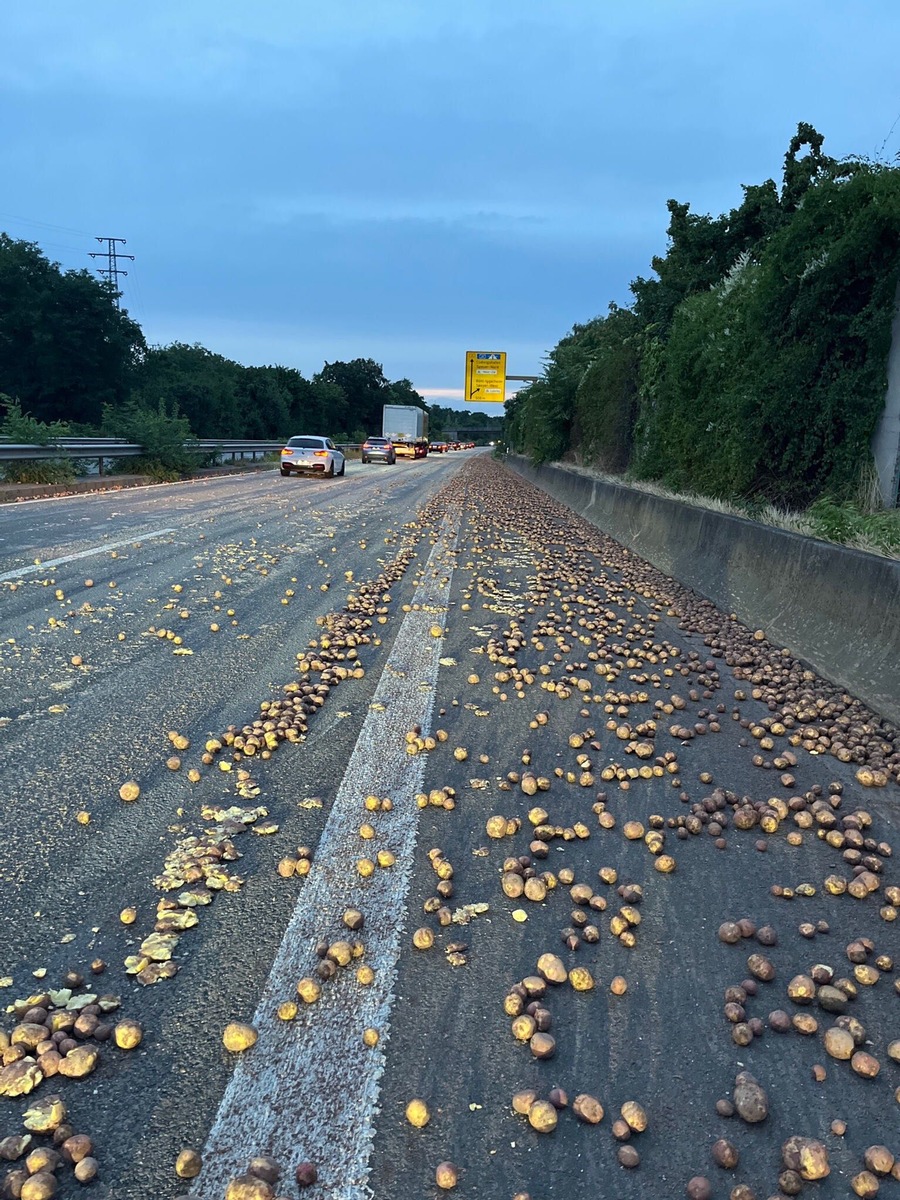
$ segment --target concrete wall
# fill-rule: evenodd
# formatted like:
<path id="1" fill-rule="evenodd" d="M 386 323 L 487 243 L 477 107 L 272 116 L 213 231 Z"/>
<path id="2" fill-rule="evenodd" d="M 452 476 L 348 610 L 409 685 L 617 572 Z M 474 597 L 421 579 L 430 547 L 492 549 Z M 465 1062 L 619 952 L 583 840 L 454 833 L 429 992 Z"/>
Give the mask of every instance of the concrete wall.
<path id="1" fill-rule="evenodd" d="M 649 562 L 755 628 L 763 628 L 773 642 L 785 646 L 824 676 L 856 695 L 882 716 L 900 727 L 900 563 L 642 492 L 624 485 L 605 482 L 578 468 L 549 464 L 535 469 L 524 457 L 508 455 L 507 464 Z"/>
<path id="2" fill-rule="evenodd" d="M 900 422 L 900 284 L 897 293 L 897 305 L 892 330 L 892 340 L 888 360 L 888 384 L 885 408 L 873 439 L 872 448 L 878 474 L 882 503 L 888 508 L 900 506 Z"/>

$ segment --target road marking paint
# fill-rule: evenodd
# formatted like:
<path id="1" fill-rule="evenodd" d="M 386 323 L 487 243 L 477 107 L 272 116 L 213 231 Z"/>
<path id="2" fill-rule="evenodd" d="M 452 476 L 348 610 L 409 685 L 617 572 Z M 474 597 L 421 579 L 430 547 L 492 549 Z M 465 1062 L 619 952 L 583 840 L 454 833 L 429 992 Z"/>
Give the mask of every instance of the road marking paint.
<path id="1" fill-rule="evenodd" d="M 38 564 L 32 564 L 0 575 L 0 582 L 15 580 L 25 575 L 47 571 L 68 563 L 152 539 L 162 537 L 176 532 L 175 528 L 167 528 L 139 534 L 120 541 L 107 543 L 101 546 L 43 561 Z"/>
<path id="2" fill-rule="evenodd" d="M 336 796 L 310 871 L 275 958 L 253 1021 L 260 1035 L 255 1047 L 237 1061 L 203 1151 L 204 1167 L 190 1195 L 207 1200 L 220 1200 L 230 1179 L 243 1173 L 253 1154 L 272 1155 L 291 1181 L 297 1164 L 307 1160 L 317 1163 L 320 1182 L 310 1195 L 343 1200 L 362 1200 L 370 1194 L 366 1183 L 400 948 L 400 939 L 417 835 L 418 809 L 412 796 L 422 788 L 424 757 L 406 754 L 404 735 L 414 724 L 429 728 L 443 639 L 430 636 L 435 611 L 446 611 L 454 567 L 456 528 L 445 520 L 415 594 L 421 610 L 406 613 Z M 356 983 L 354 963 L 322 986 L 322 998 L 291 1022 L 278 1021 L 275 1012 L 279 1002 L 296 998 L 296 981 L 315 972 L 314 944 L 324 936 L 336 940 L 345 934 L 340 915 L 351 905 L 364 913 L 365 962 L 375 969 L 375 982 L 366 988 Z M 391 849 L 397 864 L 363 881 L 355 871 L 356 860 L 365 854 L 358 831 L 365 815 L 378 829 L 377 848 Z M 364 813 L 362 799 L 369 793 L 391 797 L 395 808 L 387 814 Z M 381 1041 L 375 1050 L 364 1047 L 361 1034 L 367 1026 L 380 1030 Z"/>

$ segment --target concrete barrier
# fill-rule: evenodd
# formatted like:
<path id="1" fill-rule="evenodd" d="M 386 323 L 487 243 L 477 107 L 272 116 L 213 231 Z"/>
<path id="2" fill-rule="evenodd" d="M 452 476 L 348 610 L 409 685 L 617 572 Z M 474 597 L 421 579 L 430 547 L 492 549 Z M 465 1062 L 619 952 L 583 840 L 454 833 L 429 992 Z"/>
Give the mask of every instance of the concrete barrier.
<path id="1" fill-rule="evenodd" d="M 763 628 L 772 641 L 789 649 L 818 673 L 851 692 L 892 723 L 900 727 L 900 562 L 891 560 L 647 493 L 623 484 L 607 482 L 582 469 L 553 464 L 536 467 L 520 456 L 508 455 L 507 465 L 649 562 L 754 628 Z"/>

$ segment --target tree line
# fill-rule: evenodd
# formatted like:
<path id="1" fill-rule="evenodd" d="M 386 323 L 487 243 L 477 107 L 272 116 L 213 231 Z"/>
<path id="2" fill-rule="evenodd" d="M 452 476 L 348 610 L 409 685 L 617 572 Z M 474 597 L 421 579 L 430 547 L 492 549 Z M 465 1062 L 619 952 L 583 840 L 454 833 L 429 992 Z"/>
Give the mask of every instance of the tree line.
<path id="1" fill-rule="evenodd" d="M 288 366 L 246 366 L 197 344 L 147 345 L 142 328 L 125 309 L 118 308 L 115 288 L 86 269 L 64 270 L 47 258 L 38 244 L 0 233 L 0 395 L 7 398 L 6 429 L 40 435 L 42 425 L 75 434 L 104 434 L 158 442 L 166 432 L 180 445 L 182 434 L 203 438 L 243 438 L 279 440 L 299 431 L 322 431 L 341 441 L 358 441 L 380 432 L 383 404 L 427 405 L 408 379 L 391 380 L 371 357 L 327 363 L 310 378 Z M 471 415 L 433 406 L 431 423 L 434 434 Z"/>
<path id="2" fill-rule="evenodd" d="M 838 499 L 852 496 L 871 467 L 870 441 L 885 402 L 888 356 L 900 268 L 900 168 L 856 159 L 835 160 L 823 152 L 823 136 L 802 122 L 786 152 L 780 185 L 771 180 L 744 188 L 741 204 L 717 217 L 693 213 L 687 203 L 669 200 L 668 250 L 651 260 L 652 273 L 631 282 L 632 302 L 573 327 L 548 354 L 541 379 L 507 401 L 507 435 L 511 445 L 537 463 L 566 458 L 671 487 L 732 500 L 804 506 L 825 493 Z"/>

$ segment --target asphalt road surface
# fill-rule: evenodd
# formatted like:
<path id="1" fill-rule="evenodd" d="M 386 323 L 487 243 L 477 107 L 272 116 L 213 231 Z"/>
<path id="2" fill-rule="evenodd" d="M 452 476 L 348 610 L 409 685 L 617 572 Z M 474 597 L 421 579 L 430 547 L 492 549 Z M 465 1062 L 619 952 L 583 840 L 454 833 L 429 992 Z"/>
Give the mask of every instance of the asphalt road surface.
<path id="1" fill-rule="evenodd" d="M 141 1200 L 300 1197 L 435 1198 L 437 1164 L 454 1163 L 457 1195 L 487 1200 L 681 1197 L 692 1178 L 696 1197 L 844 1196 L 900 1187 L 879 1171 L 900 1148 L 900 1073 L 896 843 L 900 764 L 896 732 L 753 632 L 645 565 L 481 452 L 466 452 L 393 467 L 350 465 L 343 481 L 241 476 L 0 508 L 0 999 L 9 1009 L 0 1024 L 0 1139 L 35 1126 L 30 1149 L 53 1146 L 49 1097 L 61 1096 L 71 1131 L 91 1138 L 97 1179 L 79 1184 L 68 1161 L 56 1167 L 57 1195 Z M 750 1071 L 767 1094 L 768 1116 L 754 1124 L 728 1111 L 738 1072 Z M 279 1183 L 234 1182 L 260 1154 L 280 1165 Z M 40 1159 L 0 1165 L 0 1188 L 12 1196 Z M 232 1052 L 222 1042 L 230 1021 L 252 1027 L 255 1044 Z M 175 1159 L 187 1147 L 203 1157 L 199 1175 L 179 1179 Z M 410 1100 L 424 1101 L 430 1120 L 417 1128 L 405 1116 Z M 790 1137 L 814 1139 L 802 1156 L 781 1149 Z M 319 1180 L 301 1188 L 295 1170 L 312 1162 Z M 0 1163 L 19 1148 L 0 1141 Z"/>

